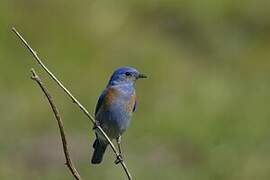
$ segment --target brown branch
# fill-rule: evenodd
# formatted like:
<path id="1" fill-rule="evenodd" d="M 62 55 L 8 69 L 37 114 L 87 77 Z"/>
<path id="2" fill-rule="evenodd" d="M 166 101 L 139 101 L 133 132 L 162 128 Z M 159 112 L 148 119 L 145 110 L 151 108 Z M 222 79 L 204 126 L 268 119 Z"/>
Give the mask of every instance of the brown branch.
<path id="1" fill-rule="evenodd" d="M 68 144 L 67 142 L 62 119 L 52 97 L 47 89 L 44 84 L 34 70 L 35 69 L 31 69 L 32 74 L 31 79 L 37 82 L 37 83 L 45 95 L 48 100 L 53 112 L 55 117 L 57 121 L 60 132 L 63 148 L 64 153 L 65 155 L 66 163 L 65 163 L 72 174 L 76 180 L 81 180 L 81 178 L 74 165 L 70 156 L 70 154 L 68 148 Z"/>
<path id="2" fill-rule="evenodd" d="M 68 96 L 80 109 L 91 121 L 94 125 L 96 125 L 94 117 L 91 115 L 90 114 L 82 104 L 72 95 L 69 91 L 56 77 L 44 64 L 39 57 L 36 52 L 31 47 L 27 42 L 15 28 L 14 26 L 12 29 L 12 30 L 23 43 L 33 56 L 34 58 L 37 62 L 49 75 L 57 84 L 60 88 L 64 90 L 64 91 Z M 116 156 L 117 159 L 119 159 L 120 155 L 118 151 L 116 149 L 114 145 L 102 128 L 98 125 L 95 128 L 99 130 L 109 143 L 110 146 Z M 131 175 L 124 161 L 122 159 L 120 162 L 129 180 L 133 180 L 132 179 Z"/>

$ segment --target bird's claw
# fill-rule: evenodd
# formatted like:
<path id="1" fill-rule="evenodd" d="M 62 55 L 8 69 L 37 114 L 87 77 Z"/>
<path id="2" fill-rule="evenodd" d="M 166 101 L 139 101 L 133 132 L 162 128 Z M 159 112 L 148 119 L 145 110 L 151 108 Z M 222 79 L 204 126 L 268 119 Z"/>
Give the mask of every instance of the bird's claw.
<path id="1" fill-rule="evenodd" d="M 121 163 L 122 161 L 123 163 L 123 158 L 121 154 L 119 154 L 119 156 L 118 154 L 114 163 L 117 164 Z"/>
<path id="2" fill-rule="evenodd" d="M 98 125 L 99 127 L 100 125 L 99 121 L 95 121 L 94 123 L 93 130 L 97 129 Z"/>

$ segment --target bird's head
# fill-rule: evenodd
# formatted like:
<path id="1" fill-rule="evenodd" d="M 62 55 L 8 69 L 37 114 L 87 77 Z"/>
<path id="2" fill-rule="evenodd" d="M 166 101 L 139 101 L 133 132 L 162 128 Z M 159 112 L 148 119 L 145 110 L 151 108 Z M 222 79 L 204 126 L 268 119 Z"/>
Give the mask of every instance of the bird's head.
<path id="1" fill-rule="evenodd" d="M 117 69 L 113 72 L 113 73 L 110 79 L 109 84 L 110 85 L 130 84 L 134 84 L 135 81 L 141 78 L 147 78 L 147 76 L 143 74 L 139 73 L 140 72 L 136 69 L 131 67 L 121 67 Z"/>

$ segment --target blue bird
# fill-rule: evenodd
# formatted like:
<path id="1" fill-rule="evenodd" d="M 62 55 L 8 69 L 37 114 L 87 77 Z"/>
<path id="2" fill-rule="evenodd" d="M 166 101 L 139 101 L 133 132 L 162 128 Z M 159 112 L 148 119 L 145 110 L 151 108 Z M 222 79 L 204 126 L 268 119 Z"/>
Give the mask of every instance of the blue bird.
<path id="1" fill-rule="evenodd" d="M 98 100 L 95 111 L 95 119 L 97 124 L 101 126 L 110 139 L 116 139 L 120 156 L 120 158 L 122 157 L 121 152 L 121 145 L 120 147 L 121 139 L 121 135 L 125 132 L 129 125 L 131 120 L 132 114 L 136 109 L 137 104 L 137 100 L 135 92 L 135 81 L 141 78 L 146 78 L 146 76 L 139 73 L 139 71 L 134 68 L 130 67 L 120 67 L 114 71 L 106 87 L 101 94 Z M 94 151 L 91 162 L 93 164 L 97 164 L 101 163 L 102 159 L 108 144 L 108 142 L 98 129 L 95 129 L 96 139 L 93 144 Z M 120 159 L 119 159 L 114 163 L 118 163 Z"/>

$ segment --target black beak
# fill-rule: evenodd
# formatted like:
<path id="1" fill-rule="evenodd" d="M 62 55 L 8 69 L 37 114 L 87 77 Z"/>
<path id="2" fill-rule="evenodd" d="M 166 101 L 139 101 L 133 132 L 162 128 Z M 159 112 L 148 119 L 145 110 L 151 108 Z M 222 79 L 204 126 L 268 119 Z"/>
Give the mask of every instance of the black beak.
<path id="1" fill-rule="evenodd" d="M 146 78 L 147 78 L 147 76 L 143 74 L 139 74 L 137 77 L 137 79 Z"/>

